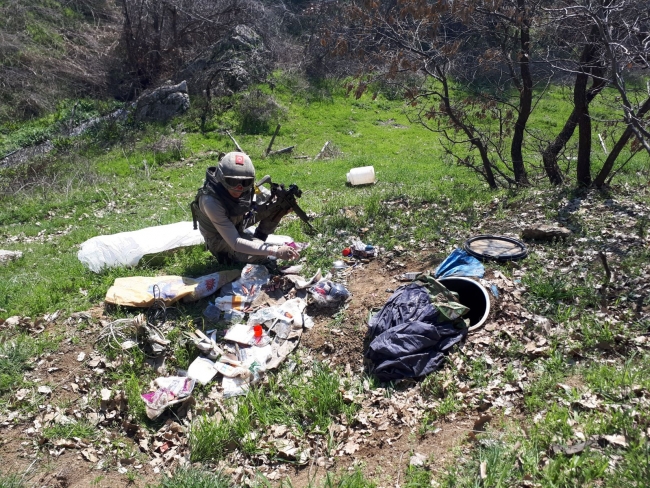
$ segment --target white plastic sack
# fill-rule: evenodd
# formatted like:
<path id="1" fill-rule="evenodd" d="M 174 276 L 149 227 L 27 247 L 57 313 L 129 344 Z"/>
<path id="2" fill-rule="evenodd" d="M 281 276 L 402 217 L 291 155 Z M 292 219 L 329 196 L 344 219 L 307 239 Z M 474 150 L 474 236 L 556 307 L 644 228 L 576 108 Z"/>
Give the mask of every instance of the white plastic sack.
<path id="1" fill-rule="evenodd" d="M 130 266 L 136 266 L 143 256 L 182 247 L 202 244 L 204 240 L 198 229 L 194 231 L 192 222 L 179 222 L 172 224 L 145 228 L 135 231 L 94 237 L 82 243 L 78 255 L 79 260 L 92 271 L 98 273 L 105 267 Z"/>

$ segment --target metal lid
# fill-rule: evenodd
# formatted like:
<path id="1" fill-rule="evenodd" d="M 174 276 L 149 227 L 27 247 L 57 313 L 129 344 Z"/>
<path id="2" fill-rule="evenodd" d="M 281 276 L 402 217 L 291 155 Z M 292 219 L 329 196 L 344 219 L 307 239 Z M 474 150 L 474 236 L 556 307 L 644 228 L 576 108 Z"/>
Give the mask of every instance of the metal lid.
<path id="1" fill-rule="evenodd" d="M 481 235 L 470 238 L 466 241 L 463 248 L 471 255 L 479 259 L 490 259 L 498 261 L 507 261 L 521 259 L 527 256 L 528 252 L 524 243 L 516 239 L 504 236 L 486 235 Z"/>

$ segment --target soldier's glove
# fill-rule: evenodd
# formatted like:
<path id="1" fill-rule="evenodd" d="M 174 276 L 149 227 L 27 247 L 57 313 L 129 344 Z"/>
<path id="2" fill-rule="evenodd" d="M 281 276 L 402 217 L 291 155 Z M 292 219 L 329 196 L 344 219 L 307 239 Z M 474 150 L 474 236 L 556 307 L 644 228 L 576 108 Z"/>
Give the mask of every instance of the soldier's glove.
<path id="1" fill-rule="evenodd" d="M 291 260 L 298 259 L 300 256 L 298 252 L 294 248 L 284 245 L 279 247 L 275 250 L 274 254 L 277 258 L 287 260 Z"/>

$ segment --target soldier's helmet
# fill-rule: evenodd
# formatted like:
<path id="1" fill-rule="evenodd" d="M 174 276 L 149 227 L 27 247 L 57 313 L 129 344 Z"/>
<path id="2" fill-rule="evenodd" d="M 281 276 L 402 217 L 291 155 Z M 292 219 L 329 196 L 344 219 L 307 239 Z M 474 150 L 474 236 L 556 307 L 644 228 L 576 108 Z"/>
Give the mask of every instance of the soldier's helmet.
<path id="1" fill-rule="evenodd" d="M 255 177 L 255 169 L 249 156 L 241 152 L 230 152 L 223 156 L 218 165 L 215 176 L 220 183 L 228 190 L 241 192 L 245 192 L 251 189 L 254 183 Z"/>

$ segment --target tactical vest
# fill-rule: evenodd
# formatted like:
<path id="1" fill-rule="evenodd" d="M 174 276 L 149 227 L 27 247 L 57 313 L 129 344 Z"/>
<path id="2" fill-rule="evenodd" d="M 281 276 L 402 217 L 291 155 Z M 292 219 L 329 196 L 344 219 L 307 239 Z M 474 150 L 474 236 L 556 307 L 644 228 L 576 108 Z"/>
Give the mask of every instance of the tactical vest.
<path id="1" fill-rule="evenodd" d="M 198 189 L 195 199 L 190 204 L 193 220 L 193 226 L 196 231 L 198 222 L 202 228 L 217 235 L 220 235 L 208 217 L 204 214 L 199 205 L 199 200 L 202 196 L 207 195 L 211 196 L 221 202 L 226 210 L 226 216 L 233 222 L 239 233 L 243 232 L 244 216 L 251 211 L 252 203 L 252 192 L 241 196 L 249 201 L 244 200 L 236 201 L 232 199 L 225 188 L 219 183 L 214 181 L 214 167 L 209 167 L 206 172 L 206 179 L 202 187 Z"/>

